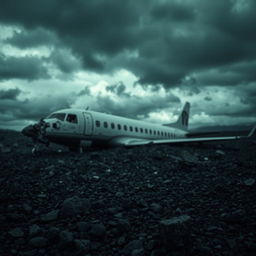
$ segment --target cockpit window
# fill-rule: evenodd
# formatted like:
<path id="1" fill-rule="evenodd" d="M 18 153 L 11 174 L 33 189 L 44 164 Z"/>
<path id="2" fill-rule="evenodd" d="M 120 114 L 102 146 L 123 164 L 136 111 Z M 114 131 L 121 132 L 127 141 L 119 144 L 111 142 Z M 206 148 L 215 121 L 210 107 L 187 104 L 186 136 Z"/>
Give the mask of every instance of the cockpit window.
<path id="1" fill-rule="evenodd" d="M 68 114 L 66 120 L 67 122 L 74 123 L 78 123 L 77 116 L 77 115 L 72 114 Z"/>
<path id="2" fill-rule="evenodd" d="M 66 114 L 67 113 L 54 113 L 52 114 L 48 117 L 46 118 L 51 119 L 55 118 L 58 119 L 62 121 L 64 121 Z"/>

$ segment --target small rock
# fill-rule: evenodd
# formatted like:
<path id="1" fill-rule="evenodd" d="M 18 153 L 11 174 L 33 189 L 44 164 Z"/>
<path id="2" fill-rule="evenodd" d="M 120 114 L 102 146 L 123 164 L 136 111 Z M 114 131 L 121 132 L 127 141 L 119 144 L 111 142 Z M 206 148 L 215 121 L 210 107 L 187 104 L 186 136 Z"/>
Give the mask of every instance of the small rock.
<path id="1" fill-rule="evenodd" d="M 30 236 L 34 236 L 38 234 L 39 232 L 40 234 L 41 228 L 37 225 L 35 224 L 29 227 L 29 234 Z"/>
<path id="2" fill-rule="evenodd" d="M 90 244 L 91 246 L 90 240 L 83 240 L 75 239 L 74 242 L 75 246 L 79 251 L 81 253 L 88 253 L 90 249 Z"/>
<path id="3" fill-rule="evenodd" d="M 238 223 L 242 223 L 244 222 L 246 218 L 246 214 L 244 210 L 239 209 L 237 210 L 232 212 L 228 214 L 222 214 L 222 217 L 225 222 L 233 224 Z"/>
<path id="4" fill-rule="evenodd" d="M 191 218 L 190 216 L 186 215 L 180 215 L 182 216 L 171 218 L 172 219 L 167 219 L 160 221 L 160 232 L 161 238 L 166 248 L 170 250 L 175 249 L 179 249 L 184 248 L 189 246 L 190 237 L 189 226 L 188 224 Z"/>
<path id="5" fill-rule="evenodd" d="M 106 227 L 102 224 L 92 224 L 91 227 L 90 234 L 95 237 L 100 238 L 104 237 L 104 236 L 106 232 Z"/>
<path id="6" fill-rule="evenodd" d="M 118 192 L 114 195 L 117 197 L 123 197 L 124 195 L 124 193 L 122 192 Z"/>
<path id="7" fill-rule="evenodd" d="M 51 241 L 57 240 L 59 237 L 60 230 L 59 229 L 55 227 L 51 227 L 46 233 L 47 240 L 48 239 Z"/>
<path id="8" fill-rule="evenodd" d="M 117 244 L 120 246 L 124 245 L 126 240 L 124 236 L 122 236 L 118 239 Z"/>
<path id="9" fill-rule="evenodd" d="M 122 252 L 127 256 L 136 255 L 135 253 L 138 253 L 134 250 L 140 251 L 143 250 L 144 252 L 143 244 L 141 240 L 134 240 L 130 242 L 123 248 Z"/>
<path id="10" fill-rule="evenodd" d="M 4 146 L 0 148 L 1 152 L 4 153 L 11 153 L 12 151 L 11 147 L 6 147 Z"/>
<path id="11" fill-rule="evenodd" d="M 255 183 L 255 179 L 251 178 L 244 180 L 244 184 L 247 186 L 253 186 Z"/>
<path id="12" fill-rule="evenodd" d="M 221 150 L 216 150 L 216 154 L 219 155 L 224 156 L 225 154 L 225 152 Z"/>
<path id="13" fill-rule="evenodd" d="M 77 225 L 78 231 L 81 232 L 86 232 L 90 229 L 91 225 L 89 223 L 85 222 L 78 222 Z"/>
<path id="14" fill-rule="evenodd" d="M 32 207 L 29 205 L 25 203 L 24 202 L 23 207 L 24 211 L 28 213 L 30 213 L 32 211 Z"/>
<path id="15" fill-rule="evenodd" d="M 50 222 L 56 220 L 57 220 L 59 212 L 59 210 L 54 210 L 46 214 L 41 216 L 41 221 L 46 222 Z"/>
<path id="16" fill-rule="evenodd" d="M 101 178 L 100 177 L 96 175 L 95 174 L 92 178 L 97 181 Z"/>
<path id="17" fill-rule="evenodd" d="M 64 201 L 62 207 L 60 211 L 60 216 L 65 217 L 63 218 L 74 217 L 79 214 L 82 215 L 86 214 L 90 209 L 90 203 L 88 199 L 84 198 L 80 198 L 76 196 L 69 198 Z"/>
<path id="18" fill-rule="evenodd" d="M 63 248 L 70 246 L 73 240 L 73 233 L 68 231 L 61 231 L 59 234 L 60 247 Z"/>
<path id="19" fill-rule="evenodd" d="M 36 237 L 31 239 L 30 238 L 29 244 L 31 247 L 38 248 L 42 248 L 46 247 L 48 243 L 48 239 L 47 239 L 44 237 Z"/>
<path id="20" fill-rule="evenodd" d="M 150 206 L 150 209 L 156 213 L 160 212 L 162 208 L 160 204 L 154 203 L 153 202 Z"/>
<path id="21" fill-rule="evenodd" d="M 10 229 L 9 233 L 12 237 L 16 238 L 20 238 L 24 236 L 24 233 L 21 228 L 15 228 L 11 230 Z"/>

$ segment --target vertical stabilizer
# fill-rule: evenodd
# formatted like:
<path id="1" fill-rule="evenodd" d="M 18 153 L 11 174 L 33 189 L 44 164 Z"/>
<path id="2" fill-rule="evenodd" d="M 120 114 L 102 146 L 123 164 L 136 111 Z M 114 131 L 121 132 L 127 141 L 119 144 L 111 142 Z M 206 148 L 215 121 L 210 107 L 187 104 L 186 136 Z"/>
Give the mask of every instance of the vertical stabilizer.
<path id="1" fill-rule="evenodd" d="M 180 114 L 176 123 L 169 124 L 165 124 L 165 126 L 168 126 L 173 127 L 187 131 L 188 129 L 189 120 L 190 104 L 189 102 L 186 102 L 181 113 Z"/>

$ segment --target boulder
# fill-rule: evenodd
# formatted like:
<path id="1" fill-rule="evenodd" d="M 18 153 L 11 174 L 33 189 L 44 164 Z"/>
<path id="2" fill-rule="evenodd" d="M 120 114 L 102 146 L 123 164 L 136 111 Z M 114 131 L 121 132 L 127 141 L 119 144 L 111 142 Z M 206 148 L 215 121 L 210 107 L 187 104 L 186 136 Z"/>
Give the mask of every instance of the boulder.
<path id="1" fill-rule="evenodd" d="M 60 211 L 60 216 L 64 218 L 71 218 L 79 214 L 79 215 L 83 215 L 87 213 L 90 209 L 90 204 L 89 200 L 85 198 L 81 198 L 76 196 L 69 198 L 64 201 L 62 207 Z"/>
<path id="2" fill-rule="evenodd" d="M 185 247 L 189 246 L 190 238 L 189 225 L 191 217 L 187 215 L 181 215 L 181 216 L 168 219 L 161 220 L 160 223 L 159 230 L 160 228 L 160 235 L 162 242 L 164 246 L 167 250 L 183 250 L 186 248 Z"/>

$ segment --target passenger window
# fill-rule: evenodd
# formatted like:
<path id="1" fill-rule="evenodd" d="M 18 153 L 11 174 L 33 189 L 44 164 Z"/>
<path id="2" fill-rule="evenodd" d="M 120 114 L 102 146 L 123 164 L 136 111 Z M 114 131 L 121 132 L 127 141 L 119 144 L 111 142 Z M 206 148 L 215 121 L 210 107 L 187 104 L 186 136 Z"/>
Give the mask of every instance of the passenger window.
<path id="1" fill-rule="evenodd" d="M 148 132 L 148 130 L 146 128 L 145 131 L 146 135 Z"/>
<path id="2" fill-rule="evenodd" d="M 154 135 L 156 135 L 156 131 L 154 129 L 153 133 L 154 131 Z"/>
<path id="3" fill-rule="evenodd" d="M 68 114 L 66 120 L 67 122 L 74 123 L 78 123 L 77 116 L 73 114 Z"/>
<path id="4" fill-rule="evenodd" d="M 96 121 L 95 124 L 96 122 L 96 127 L 100 127 L 100 121 L 96 120 Z"/>
<path id="5" fill-rule="evenodd" d="M 140 132 L 143 133 L 143 128 L 140 128 Z"/>
<path id="6" fill-rule="evenodd" d="M 161 136 L 163 136 L 164 135 L 162 130 L 161 132 Z"/>
<path id="7" fill-rule="evenodd" d="M 121 125 L 119 123 L 117 126 L 120 131 L 121 129 Z"/>
<path id="8" fill-rule="evenodd" d="M 160 135 L 160 131 L 157 131 L 157 135 Z"/>
<path id="9" fill-rule="evenodd" d="M 150 128 L 149 133 L 152 134 L 152 130 Z"/>
<path id="10" fill-rule="evenodd" d="M 124 130 L 127 131 L 127 127 L 128 126 L 124 125 Z"/>
<path id="11" fill-rule="evenodd" d="M 129 127 L 131 132 L 133 131 L 133 127 L 131 126 Z"/>
<path id="12" fill-rule="evenodd" d="M 135 128 L 135 132 L 138 132 L 138 128 L 136 126 Z"/>
<path id="13" fill-rule="evenodd" d="M 111 128 L 114 129 L 115 129 L 115 124 L 113 123 L 111 123 Z"/>
<path id="14" fill-rule="evenodd" d="M 104 128 L 108 128 L 108 123 L 106 122 L 104 122 Z"/>

